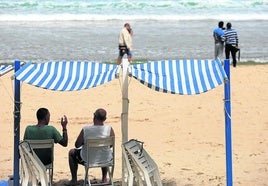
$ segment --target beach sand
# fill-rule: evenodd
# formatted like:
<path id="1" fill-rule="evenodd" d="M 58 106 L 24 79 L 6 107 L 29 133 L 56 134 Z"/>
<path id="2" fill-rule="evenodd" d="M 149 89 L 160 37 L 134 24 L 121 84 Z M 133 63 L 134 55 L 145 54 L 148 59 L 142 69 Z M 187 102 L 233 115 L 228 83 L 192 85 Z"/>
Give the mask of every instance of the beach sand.
<path id="1" fill-rule="evenodd" d="M 134 79 L 129 79 L 129 126 L 128 135 L 129 139 L 137 139 L 144 142 L 144 147 L 158 165 L 162 180 L 164 185 L 205 186 L 226 185 L 225 140 L 224 95 L 224 85 L 203 94 L 191 96 L 174 95 L 156 92 L 144 86 Z M 74 92 L 57 92 L 34 87 L 27 84 L 21 84 L 21 117 L 20 138 L 23 138 L 24 130 L 27 125 L 36 123 L 36 110 L 40 107 L 46 107 L 50 110 L 51 116 L 50 125 L 54 125 L 61 132 L 60 117 L 65 114 L 68 118 L 68 126 L 69 143 L 67 149 L 57 144 L 55 146 L 54 177 L 55 185 L 62 185 L 71 178 L 68 163 L 68 150 L 74 147 L 74 142 L 82 127 L 92 123 L 93 112 L 100 107 L 105 108 L 108 113 L 106 123 L 114 128 L 116 135 L 116 162 L 114 178 L 120 184 L 122 159 L 121 152 L 121 114 L 122 108 L 121 81 L 117 79 L 111 82 L 101 86 L 86 90 Z M 233 152 L 233 185 L 246 185 L 268 186 L 268 69 L 268 65 L 242 65 L 231 69 L 232 144 Z M 9 175 L 13 174 L 13 123 L 13 112 L 14 108 L 13 99 L 14 84 L 10 78 L 13 72 L 0 77 L 0 111 L 1 115 L 0 120 L 1 127 L 0 144 L 1 153 L 0 160 L 0 180 L 7 180 Z M 80 166 L 78 172 L 78 177 L 81 181 L 84 176 L 84 168 Z M 93 172 L 90 177 L 97 176 L 101 173 L 99 169 Z"/>

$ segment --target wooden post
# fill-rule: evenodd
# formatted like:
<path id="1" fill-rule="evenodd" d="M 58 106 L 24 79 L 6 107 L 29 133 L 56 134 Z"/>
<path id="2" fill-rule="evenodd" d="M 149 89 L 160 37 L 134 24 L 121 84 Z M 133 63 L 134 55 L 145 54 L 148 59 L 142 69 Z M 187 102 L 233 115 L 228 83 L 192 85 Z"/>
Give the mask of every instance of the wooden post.
<path id="1" fill-rule="evenodd" d="M 122 144 L 128 141 L 128 110 L 129 106 L 128 91 L 128 68 L 129 64 L 127 59 L 123 59 L 122 62 L 123 66 L 122 83 L 122 104 L 121 123 L 122 140 Z M 123 159 L 124 157 L 122 151 L 122 185 L 125 186 L 127 185 L 127 178 L 124 177 L 126 176 L 125 173 L 127 172 L 127 168 Z M 123 148 L 122 150 L 124 150 Z"/>

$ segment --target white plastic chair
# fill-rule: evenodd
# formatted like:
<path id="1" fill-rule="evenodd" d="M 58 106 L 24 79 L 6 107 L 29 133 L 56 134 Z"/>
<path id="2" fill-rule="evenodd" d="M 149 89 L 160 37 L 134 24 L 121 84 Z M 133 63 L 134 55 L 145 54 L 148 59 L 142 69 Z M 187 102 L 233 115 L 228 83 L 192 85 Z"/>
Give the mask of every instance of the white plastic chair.
<path id="1" fill-rule="evenodd" d="M 19 150 L 21 161 L 21 172 L 20 170 L 21 176 L 20 174 L 21 184 L 23 186 L 27 186 L 29 185 L 36 186 L 40 184 L 42 185 L 40 186 L 47 186 L 48 184 L 48 182 L 46 172 L 46 168 L 40 160 L 27 142 L 21 142 L 19 146 Z"/>
<path id="2" fill-rule="evenodd" d="M 48 153 L 48 156 L 51 156 L 51 163 L 47 165 L 45 165 L 46 169 L 47 171 L 48 169 L 49 177 L 49 185 L 52 186 L 53 181 L 53 177 L 54 161 L 54 139 L 46 139 L 42 140 L 24 140 L 27 141 L 29 143 L 32 149 L 50 149 L 50 152 L 52 153 Z"/>
<path id="3" fill-rule="evenodd" d="M 121 166 L 125 167 L 123 169 L 123 177 L 122 184 L 123 186 L 127 185 L 129 186 L 133 186 L 133 182 L 134 176 L 131 166 L 131 163 L 130 162 L 132 161 L 124 147 L 124 145 L 121 146 L 123 150 L 122 149 L 123 159 L 123 165 Z"/>
<path id="4" fill-rule="evenodd" d="M 157 186 L 162 186 L 162 184 L 159 171 L 157 165 L 143 147 L 143 142 L 141 142 L 137 140 L 132 139 L 122 145 L 124 149 L 127 153 L 129 158 L 128 159 L 131 166 L 134 177 L 134 183 L 135 183 L 140 186 L 145 185 L 150 186 L 159 185 Z"/>
<path id="5" fill-rule="evenodd" d="M 85 143 L 87 150 L 87 156 L 86 160 L 84 164 L 85 168 L 85 173 L 84 186 L 86 186 L 87 183 L 87 181 L 89 186 L 94 185 L 114 185 L 113 181 L 113 177 L 115 161 L 115 141 L 114 137 L 107 137 L 103 138 L 93 138 L 85 139 Z M 90 164 L 89 161 L 91 157 L 90 154 L 90 150 L 91 152 L 92 148 L 104 148 L 102 147 L 107 147 L 111 149 L 112 157 L 112 158 L 109 162 L 103 163 L 98 163 Z M 95 184 L 90 182 L 90 179 L 88 179 L 89 171 L 90 168 L 100 168 L 103 167 L 108 167 L 109 181 L 108 183 L 97 183 Z M 103 154 L 99 154 L 96 156 L 100 156 Z"/>
<path id="6" fill-rule="evenodd" d="M 20 144 L 19 148 L 20 156 L 20 163 L 21 161 L 20 169 L 20 181 L 22 186 L 28 186 L 28 185 L 30 178 L 31 174 L 29 169 L 28 171 L 27 162 L 27 157 L 25 157 L 26 155 L 25 156 L 24 152 L 25 154 L 24 149 L 23 150 Z"/>

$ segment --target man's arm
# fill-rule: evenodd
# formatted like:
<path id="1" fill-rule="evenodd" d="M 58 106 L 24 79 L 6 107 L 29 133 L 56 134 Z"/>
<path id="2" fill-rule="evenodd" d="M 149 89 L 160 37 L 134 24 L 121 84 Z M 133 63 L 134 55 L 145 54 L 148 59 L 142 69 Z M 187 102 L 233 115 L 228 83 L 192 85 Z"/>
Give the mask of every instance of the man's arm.
<path id="1" fill-rule="evenodd" d="M 238 35 L 236 31 L 236 46 L 238 46 Z"/>
<path id="2" fill-rule="evenodd" d="M 115 134 L 113 128 L 111 126 L 110 135 L 111 136 L 115 136 Z"/>
<path id="3" fill-rule="evenodd" d="M 123 32 L 123 36 L 125 45 L 126 45 L 129 50 L 132 50 L 131 36 L 126 28 Z"/>
<path id="4" fill-rule="evenodd" d="M 78 137 L 77 138 L 75 143 L 75 147 L 77 148 L 81 147 L 84 143 L 84 136 L 83 138 L 84 134 L 83 129 L 82 129 Z"/>
<path id="5" fill-rule="evenodd" d="M 64 130 L 63 128 L 63 135 L 62 133 L 63 138 L 58 142 L 59 144 L 65 147 L 67 147 L 68 143 L 68 138 L 67 129 Z"/>
<path id="6" fill-rule="evenodd" d="M 67 129 L 67 125 L 68 121 L 66 116 L 64 115 L 65 116 L 61 118 L 62 131 L 63 133 L 62 135 L 63 137 L 58 143 L 65 147 L 67 147 L 68 143 L 68 138 Z"/>

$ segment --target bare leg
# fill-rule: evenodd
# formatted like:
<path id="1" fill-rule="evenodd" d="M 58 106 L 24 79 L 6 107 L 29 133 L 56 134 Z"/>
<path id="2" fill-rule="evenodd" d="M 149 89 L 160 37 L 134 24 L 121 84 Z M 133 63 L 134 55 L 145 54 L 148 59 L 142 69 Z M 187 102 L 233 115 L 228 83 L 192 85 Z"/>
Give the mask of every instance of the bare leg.
<path id="1" fill-rule="evenodd" d="M 77 176 L 78 164 L 74 159 L 75 150 L 73 149 L 72 148 L 69 152 L 69 167 L 71 172 L 72 178 L 70 184 L 73 185 L 77 185 Z"/>
<path id="2" fill-rule="evenodd" d="M 128 62 L 131 63 L 132 59 L 131 57 L 128 57 Z"/>
<path id="3" fill-rule="evenodd" d="M 117 61 L 117 65 L 120 65 L 122 61 L 122 58 L 118 57 Z"/>
<path id="4" fill-rule="evenodd" d="M 103 167 L 101 168 L 102 172 L 102 182 L 105 183 L 107 182 L 107 179 L 108 167 Z"/>

